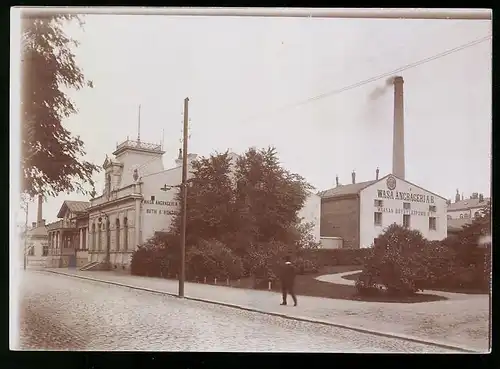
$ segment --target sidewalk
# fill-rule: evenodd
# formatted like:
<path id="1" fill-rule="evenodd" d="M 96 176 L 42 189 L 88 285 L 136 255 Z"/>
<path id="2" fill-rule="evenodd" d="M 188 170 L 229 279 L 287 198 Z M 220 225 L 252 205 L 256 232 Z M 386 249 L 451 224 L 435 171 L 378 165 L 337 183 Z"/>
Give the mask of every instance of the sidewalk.
<path id="1" fill-rule="evenodd" d="M 212 302 L 292 318 L 348 327 L 352 329 L 363 330 L 379 334 L 417 341 L 425 341 L 444 346 L 452 346 L 479 352 L 486 352 L 488 348 L 488 312 L 489 308 L 488 297 L 484 295 L 477 295 L 470 299 L 442 301 L 412 304 L 364 302 L 345 300 L 338 300 L 305 296 L 299 296 L 299 306 L 280 306 L 281 296 L 275 292 L 261 291 L 193 283 L 185 283 L 185 298 Z M 176 280 L 142 277 L 112 272 L 88 271 L 61 269 L 48 269 L 44 271 L 113 283 L 175 295 L 177 294 L 178 284 Z"/>

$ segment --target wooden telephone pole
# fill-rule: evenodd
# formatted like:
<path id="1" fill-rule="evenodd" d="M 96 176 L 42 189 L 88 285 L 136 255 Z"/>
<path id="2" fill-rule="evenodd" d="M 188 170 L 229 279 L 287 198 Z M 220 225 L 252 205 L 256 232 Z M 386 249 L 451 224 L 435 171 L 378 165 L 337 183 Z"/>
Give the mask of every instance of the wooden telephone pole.
<path id="1" fill-rule="evenodd" d="M 178 293 L 178 297 L 184 297 L 185 267 L 185 257 L 186 235 L 187 207 L 187 175 L 188 137 L 188 124 L 189 120 L 188 115 L 188 107 L 189 99 L 187 96 L 184 101 L 183 143 L 182 168 L 182 173 L 181 194 L 182 198 L 181 221 L 180 250 L 181 254 L 180 259 L 179 288 Z"/>

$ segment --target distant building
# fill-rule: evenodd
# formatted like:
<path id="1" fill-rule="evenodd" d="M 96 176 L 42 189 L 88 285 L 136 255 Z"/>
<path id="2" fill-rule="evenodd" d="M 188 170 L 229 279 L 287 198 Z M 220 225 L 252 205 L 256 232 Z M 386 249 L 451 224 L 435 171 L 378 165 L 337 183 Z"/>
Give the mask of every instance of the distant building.
<path id="1" fill-rule="evenodd" d="M 105 186 L 102 194 L 92 199 L 88 203 L 65 201 L 58 215 L 62 220 L 50 225 L 53 265 L 61 267 L 86 264 L 84 268 L 106 268 L 129 269 L 132 254 L 138 246 L 159 232 L 169 232 L 174 215 L 178 212 L 179 204 L 176 198 L 182 178 L 182 154 L 181 149 L 175 162 L 175 166 L 169 169 L 164 169 L 162 158 L 164 152 L 161 145 L 143 142 L 138 140 L 127 140 L 119 145 L 113 153 L 113 157 L 107 157 L 103 163 Z M 319 241 L 320 196 L 310 193 L 305 205 L 298 215 L 306 222 L 314 222 L 313 233 L 315 240 Z M 192 175 L 190 170 L 192 161 L 197 158 L 197 154 L 187 154 L 189 179 Z M 239 155 L 230 153 L 234 161 Z"/>
<path id="2" fill-rule="evenodd" d="M 42 204 L 43 200 L 42 196 L 38 196 L 38 209 L 37 222 L 33 222 L 31 228 L 26 231 L 26 243 L 22 242 L 24 252 L 21 254 L 26 256 L 26 267 L 46 267 L 49 256 L 49 251 L 48 234 L 44 219 L 42 219 Z"/>
<path id="3" fill-rule="evenodd" d="M 327 238 L 336 237 L 342 238 L 344 248 L 365 248 L 371 246 L 375 238 L 381 234 L 385 228 L 394 223 L 419 231 L 429 240 L 443 240 L 447 235 L 446 199 L 436 194 L 391 174 L 379 179 L 356 183 L 354 171 L 352 177 L 352 183 L 348 185 L 340 185 L 337 177 L 337 187 L 318 193 L 321 197 L 321 237 Z"/>
<path id="4" fill-rule="evenodd" d="M 448 221 L 448 233 L 451 234 L 458 232 L 462 229 L 464 225 L 472 223 L 473 219 L 481 215 L 481 210 L 492 200 L 489 198 L 485 198 L 483 194 L 473 193 L 468 199 L 464 199 L 464 195 L 460 196 L 458 188 L 453 203 L 448 199 L 447 215 Z"/>

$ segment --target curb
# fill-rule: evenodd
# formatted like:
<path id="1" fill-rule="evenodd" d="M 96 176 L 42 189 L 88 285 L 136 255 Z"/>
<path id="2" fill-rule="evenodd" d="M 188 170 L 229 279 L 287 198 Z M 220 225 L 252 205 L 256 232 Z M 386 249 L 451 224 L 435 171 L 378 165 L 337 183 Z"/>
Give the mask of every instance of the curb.
<path id="1" fill-rule="evenodd" d="M 185 298 L 180 298 L 177 294 L 163 291 L 156 290 L 144 287 L 136 286 L 84 276 L 49 270 L 39 270 L 42 272 L 60 275 L 107 284 L 163 295 L 199 302 L 213 304 L 236 309 L 278 317 L 286 319 L 299 321 L 309 323 L 317 324 L 354 331 L 361 333 L 382 337 L 402 340 L 414 343 L 432 346 L 455 351 L 462 353 L 481 353 L 481 351 L 459 346 L 455 346 L 442 342 L 431 340 L 425 340 L 404 335 L 372 330 L 330 322 L 318 319 L 288 315 L 280 313 L 271 312 L 234 304 L 199 298 L 183 296 Z"/>

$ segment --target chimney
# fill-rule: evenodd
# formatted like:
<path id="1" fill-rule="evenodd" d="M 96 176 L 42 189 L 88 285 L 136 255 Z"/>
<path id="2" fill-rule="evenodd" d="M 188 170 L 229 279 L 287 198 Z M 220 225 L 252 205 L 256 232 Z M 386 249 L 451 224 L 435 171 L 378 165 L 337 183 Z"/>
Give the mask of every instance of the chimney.
<path id="1" fill-rule="evenodd" d="M 352 173 L 352 184 L 355 184 L 356 183 L 355 180 L 356 175 L 354 170 Z"/>
<path id="2" fill-rule="evenodd" d="M 484 198 L 483 194 L 479 194 L 479 202 L 483 202 L 484 200 Z"/>
<path id="3" fill-rule="evenodd" d="M 459 202 L 460 200 L 460 196 L 458 188 L 456 191 L 455 199 L 455 203 Z"/>
<path id="4" fill-rule="evenodd" d="M 37 224 L 37 222 L 32 222 L 32 228 L 36 228 Z"/>
<path id="5" fill-rule="evenodd" d="M 392 171 L 394 175 L 402 179 L 405 179 L 405 164 L 404 141 L 404 110 L 403 79 L 400 75 L 393 78 L 394 90 L 394 110 L 393 133 L 393 166 Z"/>
<path id="6" fill-rule="evenodd" d="M 379 169 L 377 166 L 376 173 L 376 180 L 380 179 L 379 178 Z"/>
<path id="7" fill-rule="evenodd" d="M 462 202 L 464 199 L 464 195 L 462 192 L 461 198 Z"/>
<path id="8" fill-rule="evenodd" d="M 451 204 L 451 199 L 450 199 L 446 200 L 447 207 L 448 206 L 452 205 Z"/>
<path id="9" fill-rule="evenodd" d="M 42 211 L 43 201 L 43 197 L 42 195 L 38 195 L 38 201 L 37 218 L 37 225 L 40 226 L 42 221 Z"/>
<path id="10" fill-rule="evenodd" d="M 339 178 L 337 174 L 336 176 L 336 185 L 338 188 L 339 184 Z"/>

